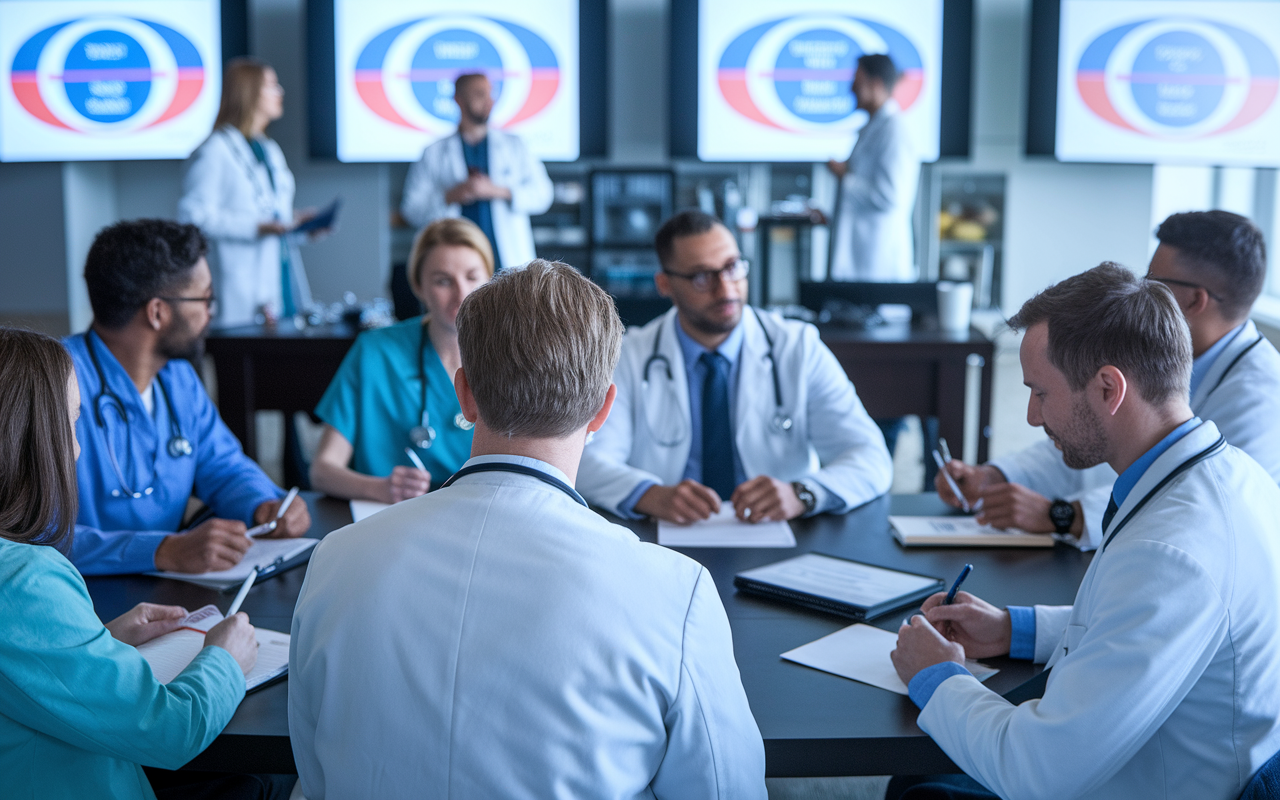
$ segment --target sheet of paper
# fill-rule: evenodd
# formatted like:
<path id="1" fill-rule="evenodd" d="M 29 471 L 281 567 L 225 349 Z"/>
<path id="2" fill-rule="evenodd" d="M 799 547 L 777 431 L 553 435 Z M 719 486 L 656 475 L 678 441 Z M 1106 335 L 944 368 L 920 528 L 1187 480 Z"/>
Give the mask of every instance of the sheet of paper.
<path id="1" fill-rule="evenodd" d="M 1031 535 L 1017 529 L 1001 530 L 988 525 L 978 524 L 976 517 L 964 516 L 900 516 L 894 515 L 889 518 L 892 525 L 906 536 L 957 537 L 986 536 L 1005 538 Z"/>
<path id="2" fill-rule="evenodd" d="M 353 522 L 359 522 L 368 517 L 376 513 L 389 507 L 389 504 L 382 503 L 374 501 L 360 500 L 350 500 L 350 506 Z"/>
<path id="3" fill-rule="evenodd" d="M 908 694 L 907 688 L 898 676 L 889 655 L 896 646 L 897 633 L 859 623 L 845 628 L 815 641 L 781 654 L 781 658 L 797 663 L 904 695 Z M 964 666 L 980 680 L 985 680 L 999 671 L 972 660 L 967 660 Z"/>
<path id="4" fill-rule="evenodd" d="M 660 520 L 658 524 L 658 544 L 669 547 L 721 547 L 788 548 L 796 546 L 796 540 L 788 523 L 780 521 L 755 523 L 741 522 L 736 518 L 733 505 L 725 500 L 719 513 L 706 520 L 687 525 L 679 525 Z"/>
<path id="5" fill-rule="evenodd" d="M 256 538 L 240 562 L 234 567 L 224 570 L 195 574 L 172 572 L 158 572 L 148 573 L 156 576 L 172 578 L 215 588 L 223 588 L 243 581 L 254 567 L 264 570 L 278 561 L 282 563 L 290 560 L 316 545 L 318 540 L 309 538 L 275 539 Z"/>
<path id="6" fill-rule="evenodd" d="M 150 664 L 154 675 L 161 683 L 169 684 L 191 663 L 204 647 L 204 637 L 209 630 L 225 618 L 214 605 L 208 605 L 188 615 L 179 629 L 138 646 L 138 650 Z M 261 628 L 254 628 L 259 647 L 257 661 L 245 680 L 249 691 L 287 671 L 290 639 L 290 635 Z"/>
<path id="7" fill-rule="evenodd" d="M 743 572 L 744 577 L 789 589 L 836 600 L 856 606 L 871 607 L 937 585 L 936 579 L 814 553 L 807 554 Z"/>

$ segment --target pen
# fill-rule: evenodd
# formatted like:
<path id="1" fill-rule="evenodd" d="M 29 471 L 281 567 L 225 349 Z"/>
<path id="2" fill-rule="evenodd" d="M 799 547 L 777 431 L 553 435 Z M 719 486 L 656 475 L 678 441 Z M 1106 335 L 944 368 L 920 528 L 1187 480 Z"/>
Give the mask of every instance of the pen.
<path id="1" fill-rule="evenodd" d="M 947 443 L 944 437 L 939 437 L 938 442 L 940 451 L 945 461 L 949 462 L 953 459 Z"/>
<path id="2" fill-rule="evenodd" d="M 933 450 L 932 454 L 940 472 L 943 476 L 954 495 L 959 499 L 962 509 L 966 512 L 970 512 L 971 508 L 966 498 L 959 488 L 954 479 L 946 469 L 946 462 L 938 450 Z"/>
<path id="3" fill-rule="evenodd" d="M 248 530 L 245 535 L 250 538 L 255 538 L 264 535 L 273 531 L 278 527 L 278 520 L 272 520 L 256 526 Z"/>
<path id="4" fill-rule="evenodd" d="M 943 604 L 948 605 L 952 604 L 957 593 L 961 585 L 973 569 L 972 564 L 966 563 L 962 569 L 958 577 L 952 586 L 945 599 Z"/>
<path id="5" fill-rule="evenodd" d="M 275 517 L 277 520 L 282 519 L 290 505 L 299 493 L 300 489 L 296 486 L 291 488 L 278 509 Z"/>
<path id="6" fill-rule="evenodd" d="M 225 617 L 230 617 L 237 613 L 254 582 L 258 574 L 258 568 L 254 567 L 246 578 L 234 599 Z"/>
<path id="7" fill-rule="evenodd" d="M 417 454 L 410 447 L 406 447 L 405 452 L 416 468 L 429 475 L 429 472 Z"/>

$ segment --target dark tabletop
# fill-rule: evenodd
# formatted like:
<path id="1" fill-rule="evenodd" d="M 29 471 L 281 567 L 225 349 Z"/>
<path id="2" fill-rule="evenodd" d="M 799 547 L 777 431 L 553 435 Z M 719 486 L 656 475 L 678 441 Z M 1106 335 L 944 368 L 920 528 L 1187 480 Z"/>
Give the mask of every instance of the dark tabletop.
<path id="1" fill-rule="evenodd" d="M 794 522 L 796 549 L 680 549 L 707 567 L 717 585 L 733 630 L 736 658 L 752 709 L 765 741 L 768 775 L 778 777 L 956 771 L 954 766 L 915 724 L 917 710 L 907 697 L 781 660 L 781 653 L 850 625 L 851 620 L 738 594 L 732 585 L 735 573 L 812 550 L 939 577 L 950 583 L 967 561 L 975 567 L 963 588 L 997 605 L 1071 604 L 1091 557 L 1062 544 L 1050 549 L 903 548 L 889 535 L 887 514 L 939 514 L 947 510 L 934 495 L 901 495 L 881 498 L 842 516 L 824 516 Z M 244 771 L 280 771 L 293 763 L 287 736 L 287 681 L 248 695 L 222 735 L 190 767 Z M 92 577 L 86 579 L 99 616 L 108 621 L 142 601 L 182 605 L 191 611 L 210 602 L 226 611 L 234 595 L 158 577 Z M 256 626 L 287 632 L 306 570 L 301 566 L 255 585 L 242 606 Z M 1015 701 L 1039 692 L 1039 667 L 1006 659 L 987 659 L 1002 670 L 985 684 Z M 318 538 L 351 522 L 348 503 L 304 492 L 314 521 L 310 535 Z M 648 541 L 657 541 L 655 524 L 617 520 Z M 892 631 L 911 609 L 903 609 L 870 622 Z"/>

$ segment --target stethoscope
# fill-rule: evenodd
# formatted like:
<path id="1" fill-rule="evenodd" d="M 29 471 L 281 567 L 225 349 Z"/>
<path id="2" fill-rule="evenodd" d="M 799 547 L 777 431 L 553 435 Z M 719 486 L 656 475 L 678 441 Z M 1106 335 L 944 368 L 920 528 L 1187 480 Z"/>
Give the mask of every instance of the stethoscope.
<path id="1" fill-rule="evenodd" d="M 425 362 L 425 354 L 428 341 L 428 330 L 426 320 L 421 326 L 418 350 L 418 374 L 420 385 L 420 422 L 409 431 L 410 444 L 420 449 L 430 449 L 438 434 L 430 423 L 430 417 L 427 403 L 428 381 Z M 475 426 L 460 411 L 453 417 L 453 425 L 460 430 L 469 431 Z"/>
<path id="2" fill-rule="evenodd" d="M 583 497 L 572 487 L 555 477 L 536 469 L 523 465 L 500 462 L 490 462 L 465 466 L 449 478 L 441 485 L 441 489 L 449 487 L 458 479 L 467 475 L 488 472 L 505 472 L 530 476 L 552 486 L 567 495 L 575 501 L 585 507 L 590 507 Z"/>
<path id="3" fill-rule="evenodd" d="M 784 411 L 780 377 L 774 351 L 774 341 L 757 310 L 751 306 L 751 311 L 755 317 L 768 346 L 767 356 L 770 362 L 775 402 L 775 412 L 770 423 L 776 433 L 787 433 L 793 429 L 794 419 Z M 643 383 L 648 386 L 650 368 L 657 362 L 661 362 L 668 381 L 674 381 L 674 375 L 670 361 L 660 350 L 662 339 L 664 320 L 660 320 L 655 335 L 651 353 L 644 365 L 642 372 Z M 689 433 L 683 429 L 674 440 L 665 441 L 659 437 L 654 437 L 659 444 L 665 446 L 674 446 L 684 440 Z M 654 433 L 646 412 L 644 416 L 645 425 Z"/>
<path id="4" fill-rule="evenodd" d="M 238 142 L 234 141 L 236 134 L 229 130 L 224 129 L 224 135 L 231 139 L 229 145 L 237 161 L 245 173 L 254 189 L 255 197 L 260 213 L 269 213 L 274 220 L 282 220 L 283 217 L 278 207 L 278 193 L 275 185 L 274 172 L 269 162 L 263 164 L 267 180 L 265 185 L 257 168 L 258 164 L 256 157 L 251 159 L 246 157 Z M 240 134 L 241 140 L 245 143 L 243 147 L 252 153 L 247 138 Z"/>
<path id="5" fill-rule="evenodd" d="M 112 437 L 106 428 L 103 405 L 114 406 L 125 427 L 126 448 L 131 446 L 131 424 L 123 402 L 109 385 L 93 344 L 95 333 L 91 332 L 86 336 L 86 347 L 100 384 L 99 390 L 93 401 L 93 407 L 96 423 L 103 431 L 109 461 L 122 488 L 111 490 L 111 497 L 126 496 L 137 500 L 154 493 L 154 486 L 148 486 L 142 491 L 133 490 L 126 478 L 114 451 Z M 168 412 L 171 435 L 166 445 L 166 451 L 174 459 L 192 455 L 194 447 L 182 432 L 171 396 L 161 375 L 157 374 L 154 382 L 163 398 Z"/>

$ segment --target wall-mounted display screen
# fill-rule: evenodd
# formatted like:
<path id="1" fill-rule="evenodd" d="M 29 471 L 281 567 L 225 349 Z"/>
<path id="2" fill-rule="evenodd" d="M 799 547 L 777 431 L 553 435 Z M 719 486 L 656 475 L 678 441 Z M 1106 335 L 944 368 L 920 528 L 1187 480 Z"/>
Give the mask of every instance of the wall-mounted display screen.
<path id="1" fill-rule="evenodd" d="M 536 157 L 563 162 L 577 159 L 580 153 L 579 0 L 473 0 L 463 5 L 447 0 L 333 0 L 333 42 L 336 101 L 336 156 L 340 161 L 388 162 L 417 160 L 427 145 L 457 129 L 459 112 L 453 98 L 454 78 L 463 73 L 489 74 L 495 99 L 490 123 L 519 134 Z"/>
<path id="2" fill-rule="evenodd" d="M 219 106 L 222 51 L 219 0 L 0 0 L 0 161 L 57 161 L 185 158 L 209 135 Z"/>
<path id="3" fill-rule="evenodd" d="M 1056 26 L 1054 62 L 1037 64 L 1033 42 L 1032 106 L 1037 92 L 1057 94 L 1051 113 L 1042 96 L 1037 117 L 1029 121 L 1028 149 L 1032 152 L 1051 152 L 1062 161 L 1153 163 L 1260 166 L 1280 163 L 1280 3 L 1273 0 L 1247 0 L 1158 2 L 1154 0 L 1065 0 L 1036 4 L 1033 26 L 1047 40 Z"/>

